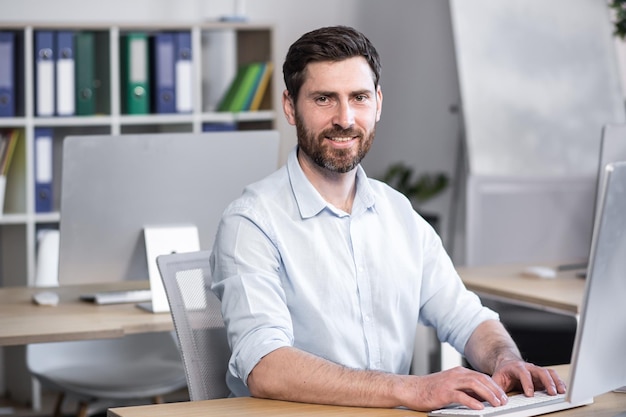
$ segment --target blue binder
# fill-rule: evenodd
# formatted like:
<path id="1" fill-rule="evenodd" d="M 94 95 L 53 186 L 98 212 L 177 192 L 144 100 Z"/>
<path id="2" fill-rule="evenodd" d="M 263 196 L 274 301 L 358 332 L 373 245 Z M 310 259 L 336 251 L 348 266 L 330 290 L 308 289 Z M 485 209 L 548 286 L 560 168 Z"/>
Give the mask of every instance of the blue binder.
<path id="1" fill-rule="evenodd" d="M 56 59 L 56 114 L 60 116 L 70 116 L 76 113 L 75 99 L 74 95 L 75 87 L 75 66 L 74 43 L 74 33 L 70 31 L 60 31 L 56 33 L 56 50 L 57 54 Z"/>
<path id="2" fill-rule="evenodd" d="M 12 32 L 0 32 L 0 117 L 15 117 L 15 95 L 16 91 L 15 84 L 16 83 L 15 72 L 16 65 L 15 58 L 15 34 Z"/>
<path id="3" fill-rule="evenodd" d="M 39 213 L 46 212 L 51 212 L 53 209 L 53 130 L 50 128 L 35 128 L 34 143 L 34 154 L 35 162 L 34 166 L 35 170 L 34 174 L 35 184 L 35 211 Z"/>
<path id="4" fill-rule="evenodd" d="M 175 98 L 175 51 L 174 34 L 165 32 L 155 34 L 152 40 L 153 51 L 153 113 L 173 113 L 176 111 Z"/>
<path id="5" fill-rule="evenodd" d="M 55 84 L 54 67 L 55 63 L 54 44 L 54 32 L 50 31 L 35 31 L 35 70 L 36 80 L 35 84 L 36 98 L 35 102 L 36 108 L 35 115 L 42 116 L 53 116 L 55 112 Z"/>
<path id="6" fill-rule="evenodd" d="M 229 131 L 233 131 L 237 130 L 237 122 L 207 122 L 202 124 L 202 132 L 212 132 Z"/>
<path id="7" fill-rule="evenodd" d="M 193 102 L 192 57 L 191 32 L 186 31 L 176 33 L 176 58 L 175 69 L 176 85 L 175 89 L 176 93 L 176 111 L 179 113 L 190 113 L 193 109 Z"/>

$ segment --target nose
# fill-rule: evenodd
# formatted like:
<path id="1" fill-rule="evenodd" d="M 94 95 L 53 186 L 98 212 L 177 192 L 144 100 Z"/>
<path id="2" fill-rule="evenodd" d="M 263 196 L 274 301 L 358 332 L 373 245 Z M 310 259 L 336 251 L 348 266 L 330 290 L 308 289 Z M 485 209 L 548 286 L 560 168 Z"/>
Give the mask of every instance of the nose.
<path id="1" fill-rule="evenodd" d="M 334 117 L 333 124 L 342 128 L 342 129 L 346 129 L 351 128 L 354 124 L 354 110 L 350 104 L 347 100 L 343 100 L 338 103 Z"/>

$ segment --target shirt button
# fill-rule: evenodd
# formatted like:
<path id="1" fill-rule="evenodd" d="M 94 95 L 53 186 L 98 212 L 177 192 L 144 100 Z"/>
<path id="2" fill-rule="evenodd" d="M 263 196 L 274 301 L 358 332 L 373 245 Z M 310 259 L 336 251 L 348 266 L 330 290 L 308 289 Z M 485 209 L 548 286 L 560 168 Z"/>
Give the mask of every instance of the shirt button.
<path id="1" fill-rule="evenodd" d="M 371 320 L 369 315 L 367 315 L 364 317 L 364 321 L 367 323 L 371 322 L 369 321 Z"/>

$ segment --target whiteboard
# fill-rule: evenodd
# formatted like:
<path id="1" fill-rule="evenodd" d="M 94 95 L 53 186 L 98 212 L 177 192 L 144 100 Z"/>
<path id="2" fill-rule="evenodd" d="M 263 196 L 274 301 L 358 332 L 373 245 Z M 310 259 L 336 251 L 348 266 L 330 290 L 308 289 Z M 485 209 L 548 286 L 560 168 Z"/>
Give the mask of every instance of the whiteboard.
<path id="1" fill-rule="evenodd" d="M 624 106 L 608 8 L 604 0 L 450 0 L 451 12 L 464 121 L 468 165 L 471 173 L 485 175 L 559 176 L 575 174 L 597 175 L 601 130 L 604 124 L 625 121 Z"/>

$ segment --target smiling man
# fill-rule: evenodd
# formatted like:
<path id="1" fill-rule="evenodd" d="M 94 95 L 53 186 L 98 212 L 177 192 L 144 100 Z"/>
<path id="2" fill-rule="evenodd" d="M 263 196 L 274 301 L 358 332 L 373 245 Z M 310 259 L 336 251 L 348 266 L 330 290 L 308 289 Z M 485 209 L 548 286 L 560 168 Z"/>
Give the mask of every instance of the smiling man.
<path id="1" fill-rule="evenodd" d="M 233 394 L 316 403 L 378 407 L 403 407 L 429 411 L 455 402 L 482 409 L 481 399 L 495 406 L 506 403 L 506 391 L 522 388 L 527 395 L 544 388 L 551 394 L 562 393 L 566 388 L 555 372 L 523 362 L 516 346 L 494 312 L 482 306 L 476 295 L 466 290 L 434 230 L 414 211 L 408 199 L 385 184 L 367 177 L 359 163 L 371 148 L 382 109 L 383 96 L 379 82 L 381 67 L 378 54 L 366 36 L 349 27 L 325 27 L 305 34 L 289 48 L 283 68 L 286 89 L 281 100 L 287 121 L 296 126 L 298 141 L 285 166 L 268 177 L 252 185 L 224 211 L 212 253 L 213 290 L 220 299 L 232 351 L 227 379 Z M 436 328 L 439 339 L 448 342 L 464 355 L 477 371 L 459 367 L 425 376 L 408 375 L 418 322 Z"/>

